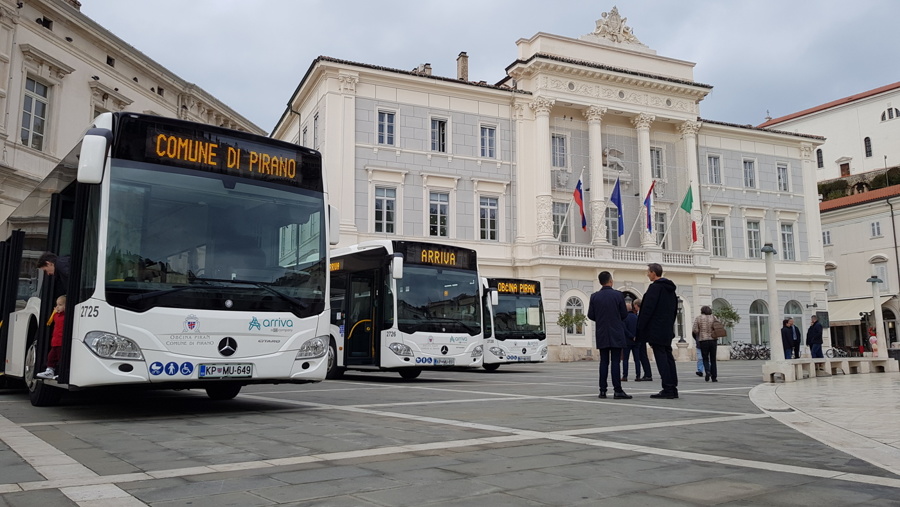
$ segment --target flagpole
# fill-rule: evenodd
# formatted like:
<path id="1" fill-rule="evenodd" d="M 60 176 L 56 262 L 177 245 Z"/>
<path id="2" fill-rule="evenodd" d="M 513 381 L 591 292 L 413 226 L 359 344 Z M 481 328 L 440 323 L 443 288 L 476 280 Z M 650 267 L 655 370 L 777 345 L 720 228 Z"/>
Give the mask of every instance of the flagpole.
<path id="1" fill-rule="evenodd" d="M 555 238 L 559 242 L 563 230 L 567 222 L 568 217 L 571 211 L 571 206 L 574 202 L 574 189 L 573 193 L 570 197 L 570 199 L 567 204 L 566 213 L 564 216 L 563 221 L 561 222 L 559 231 Z M 575 186 L 577 186 L 578 181 L 581 181 L 585 169 L 584 165 Z M 585 190 L 582 186 L 582 192 Z M 551 200 L 551 208 L 552 206 L 552 198 Z M 551 210 L 551 216 L 552 214 L 552 208 Z"/>
<path id="2" fill-rule="evenodd" d="M 643 212 L 645 208 L 646 207 L 642 204 L 638 214 L 637 215 L 624 245 L 621 246 L 627 246 L 632 236 L 637 223 L 642 217 Z"/>
<path id="3" fill-rule="evenodd" d="M 671 229 L 671 225 L 673 224 L 675 219 L 677 216 L 677 209 L 673 214 L 670 220 L 667 225 L 666 231 L 664 233 L 663 237 L 658 244 L 662 245 L 665 244 L 665 240 L 667 237 Z M 688 192 L 686 192 L 685 196 L 682 200 L 682 204 L 690 191 L 690 181 L 688 187 Z M 684 209 L 679 207 L 678 209 Z"/>

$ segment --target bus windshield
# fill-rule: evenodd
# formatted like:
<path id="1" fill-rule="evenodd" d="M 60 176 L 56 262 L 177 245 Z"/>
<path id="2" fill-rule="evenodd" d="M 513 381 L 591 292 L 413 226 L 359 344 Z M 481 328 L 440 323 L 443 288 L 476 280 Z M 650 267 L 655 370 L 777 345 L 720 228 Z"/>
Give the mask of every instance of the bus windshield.
<path id="1" fill-rule="evenodd" d="M 290 311 L 300 317 L 318 314 L 324 310 L 326 278 L 325 264 L 324 197 L 321 193 L 268 182 L 188 169 L 114 159 L 110 171 L 111 185 L 106 254 L 106 294 L 110 304 L 135 311 L 144 311 L 155 306 L 229 310 Z"/>
<path id="2" fill-rule="evenodd" d="M 545 333 L 541 300 L 540 295 L 517 295 L 501 294 L 497 305 L 494 309 L 494 332 L 498 340 L 513 339 L 545 339 Z"/>
<path id="3" fill-rule="evenodd" d="M 398 323 L 399 330 L 404 333 L 429 332 L 464 333 L 474 336 L 481 332 L 481 319 L 478 277 L 476 272 L 428 266 L 407 265 L 404 269 L 403 279 L 397 281 Z"/>

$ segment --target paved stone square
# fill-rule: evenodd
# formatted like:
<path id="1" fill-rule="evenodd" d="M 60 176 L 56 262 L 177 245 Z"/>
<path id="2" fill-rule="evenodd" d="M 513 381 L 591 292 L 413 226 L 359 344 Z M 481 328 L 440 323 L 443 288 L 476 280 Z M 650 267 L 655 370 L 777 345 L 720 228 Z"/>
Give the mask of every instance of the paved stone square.
<path id="1" fill-rule="evenodd" d="M 404 381 L 395 373 L 347 375 L 343 380 L 311 385 L 248 386 L 234 401 L 213 402 L 202 392 L 94 392 L 70 394 L 58 408 L 32 408 L 24 391 L 0 390 L 0 506 L 183 506 L 356 506 L 729 505 L 900 505 L 900 439 L 893 430 L 900 415 L 900 377 L 896 374 L 852 375 L 777 385 L 761 384 L 760 361 L 722 361 L 717 384 L 694 375 L 694 363 L 679 363 L 680 399 L 659 401 L 648 396 L 660 390 L 659 381 L 623 383 L 632 400 L 597 399 L 597 362 L 502 366 L 497 372 L 426 371 L 415 381 Z"/>

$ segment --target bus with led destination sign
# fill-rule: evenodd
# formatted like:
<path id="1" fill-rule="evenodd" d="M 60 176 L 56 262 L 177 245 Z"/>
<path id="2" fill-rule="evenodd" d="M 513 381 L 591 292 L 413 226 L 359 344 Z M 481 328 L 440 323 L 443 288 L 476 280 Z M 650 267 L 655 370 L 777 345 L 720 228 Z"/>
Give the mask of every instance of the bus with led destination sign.
<path id="1" fill-rule="evenodd" d="M 325 378 L 330 327 L 328 307 L 329 244 L 336 244 L 336 211 L 328 212 L 321 155 L 314 150 L 256 135 L 196 123 L 132 113 L 104 113 L 97 117 L 76 146 L 0 226 L 0 269 L 0 358 L 0 382 L 10 377 L 25 380 L 33 405 L 55 405 L 66 391 L 103 386 L 130 386 L 138 388 L 204 389 L 212 399 L 233 399 L 245 384 L 319 382 Z M 51 315 L 60 295 L 66 295 L 64 324 Z M 62 345 L 51 356 L 51 337 L 62 335 Z"/>
<path id="2" fill-rule="evenodd" d="M 478 274 L 475 250 L 444 245 L 406 241 L 374 240 L 332 251 L 331 294 L 331 336 L 328 353 L 328 378 L 339 378 L 346 369 L 365 371 L 396 371 L 405 379 L 417 378 L 424 369 L 447 368 L 474 368 L 482 366 L 482 299 L 485 289 Z"/>
<path id="3" fill-rule="evenodd" d="M 485 332 L 485 346 L 483 368 L 490 371 L 496 370 L 501 364 L 546 362 L 548 357 L 544 312 L 541 295 L 541 286 L 539 281 L 515 279 L 487 278 L 487 287 L 497 290 L 497 305 L 487 305 L 492 315 L 490 330 Z"/>

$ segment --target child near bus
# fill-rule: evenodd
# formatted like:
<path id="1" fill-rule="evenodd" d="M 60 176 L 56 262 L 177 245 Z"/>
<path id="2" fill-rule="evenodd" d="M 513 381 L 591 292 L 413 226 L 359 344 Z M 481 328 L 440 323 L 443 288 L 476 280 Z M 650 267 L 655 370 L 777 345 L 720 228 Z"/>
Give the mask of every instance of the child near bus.
<path id="1" fill-rule="evenodd" d="M 53 325 L 51 345 L 47 360 L 47 369 L 43 372 L 36 374 L 37 377 L 45 379 L 57 379 L 56 369 L 57 369 L 61 353 L 61 349 L 63 344 L 63 331 L 65 316 L 66 296 L 62 295 L 57 298 L 53 314 L 51 318 Z"/>

